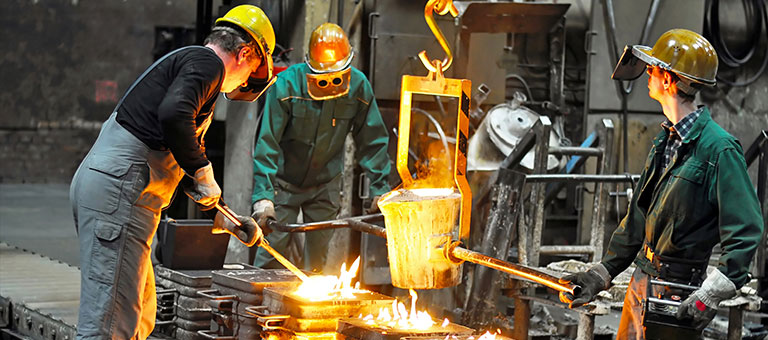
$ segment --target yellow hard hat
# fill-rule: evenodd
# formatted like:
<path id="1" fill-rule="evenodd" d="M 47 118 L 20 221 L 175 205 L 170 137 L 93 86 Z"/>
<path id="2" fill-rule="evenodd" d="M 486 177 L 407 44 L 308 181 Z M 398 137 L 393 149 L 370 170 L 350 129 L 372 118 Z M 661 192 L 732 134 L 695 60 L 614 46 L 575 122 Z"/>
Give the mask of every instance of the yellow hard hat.
<path id="1" fill-rule="evenodd" d="M 704 37 L 697 33 L 686 29 L 672 29 L 661 35 L 652 48 L 640 45 L 626 46 L 623 54 L 616 66 L 612 78 L 620 80 L 632 80 L 637 78 L 644 72 L 646 65 L 655 66 L 674 73 L 684 80 L 709 86 L 715 85 L 718 66 L 718 58 L 715 49 Z"/>
<path id="2" fill-rule="evenodd" d="M 317 27 L 311 34 L 309 45 L 309 51 L 305 58 L 305 62 L 314 73 L 325 73 L 341 71 L 347 68 L 350 64 L 354 54 L 346 34 L 341 27 L 332 23 L 324 23 Z"/>
<path id="3" fill-rule="evenodd" d="M 258 7 L 251 5 L 240 5 L 231 9 L 222 17 L 216 20 L 215 25 L 231 24 L 241 28 L 249 34 L 259 47 L 263 59 L 258 69 L 253 71 L 249 77 L 247 86 L 242 86 L 234 91 L 226 94 L 227 98 L 232 100 L 253 101 L 266 91 L 266 89 L 274 83 L 273 64 L 272 55 L 276 43 L 274 30 L 269 19 L 263 11 Z"/>
<path id="4" fill-rule="evenodd" d="M 241 5 L 233 8 L 226 13 L 226 15 L 216 20 L 215 24 L 219 25 L 223 23 L 231 23 L 243 29 L 250 34 L 253 39 L 257 42 L 261 50 L 263 56 L 271 56 L 276 43 L 274 30 L 269 19 L 263 11 L 258 7 L 251 5 Z"/>

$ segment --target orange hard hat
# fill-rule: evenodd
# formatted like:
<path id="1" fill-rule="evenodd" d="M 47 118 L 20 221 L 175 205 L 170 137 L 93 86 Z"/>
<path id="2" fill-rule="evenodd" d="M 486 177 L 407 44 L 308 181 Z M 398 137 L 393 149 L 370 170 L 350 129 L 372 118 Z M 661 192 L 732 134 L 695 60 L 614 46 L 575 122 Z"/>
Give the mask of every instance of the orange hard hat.
<path id="1" fill-rule="evenodd" d="M 672 29 L 661 35 L 652 48 L 647 46 L 637 45 L 625 47 L 624 53 L 615 68 L 612 78 L 620 80 L 632 80 L 637 78 L 645 71 L 646 65 L 659 67 L 675 74 L 686 81 L 711 86 L 715 85 L 718 66 L 718 58 L 715 49 L 704 37 L 697 33 L 686 29 Z"/>
<path id="2" fill-rule="evenodd" d="M 305 58 L 305 62 L 314 73 L 327 73 L 340 71 L 346 69 L 350 64 L 354 54 L 346 34 L 341 27 L 332 23 L 324 23 L 317 27 L 311 34 L 309 42 L 309 51 Z"/>

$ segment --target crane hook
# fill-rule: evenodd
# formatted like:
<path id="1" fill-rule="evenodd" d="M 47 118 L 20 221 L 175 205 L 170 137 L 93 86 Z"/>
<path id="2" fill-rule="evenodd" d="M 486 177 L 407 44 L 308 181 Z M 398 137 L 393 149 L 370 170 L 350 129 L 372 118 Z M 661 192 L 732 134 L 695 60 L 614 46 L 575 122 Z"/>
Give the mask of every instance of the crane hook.
<path id="1" fill-rule="evenodd" d="M 458 16 L 458 11 L 453 2 L 453 0 L 428 0 L 428 1 L 425 7 L 425 19 L 429 27 L 445 52 L 446 56 L 442 61 L 438 60 L 430 61 L 426 54 L 426 50 L 421 51 L 418 55 L 423 65 L 432 73 L 441 73 L 447 70 L 450 66 L 452 64 L 453 56 L 444 35 L 438 26 L 434 18 L 434 13 L 438 13 L 440 15 L 445 15 L 449 13 L 454 17 Z M 439 68 L 441 72 L 437 72 Z"/>

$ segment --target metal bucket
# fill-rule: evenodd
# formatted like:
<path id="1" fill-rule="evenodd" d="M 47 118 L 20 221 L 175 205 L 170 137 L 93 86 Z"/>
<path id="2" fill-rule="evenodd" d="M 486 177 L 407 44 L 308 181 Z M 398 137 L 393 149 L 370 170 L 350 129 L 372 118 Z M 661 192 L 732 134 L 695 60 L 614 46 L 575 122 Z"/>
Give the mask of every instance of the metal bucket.
<path id="1" fill-rule="evenodd" d="M 460 282 L 460 267 L 450 262 L 443 253 L 443 247 L 451 241 L 457 228 L 457 222 L 460 210 L 461 195 L 452 188 L 423 188 L 425 189 L 397 190 L 378 203 L 385 218 L 387 233 L 387 244 L 392 284 L 398 288 L 436 289 L 454 286 Z"/>

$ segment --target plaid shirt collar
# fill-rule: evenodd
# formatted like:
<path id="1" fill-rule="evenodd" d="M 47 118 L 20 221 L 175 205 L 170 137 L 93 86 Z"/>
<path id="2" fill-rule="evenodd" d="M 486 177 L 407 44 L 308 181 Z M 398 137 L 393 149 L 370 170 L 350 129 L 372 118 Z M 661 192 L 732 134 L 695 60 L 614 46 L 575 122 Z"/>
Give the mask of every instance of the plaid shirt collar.
<path id="1" fill-rule="evenodd" d="M 668 132 L 667 137 L 666 146 L 664 152 L 664 156 L 662 159 L 662 165 L 665 170 L 672 161 L 679 148 L 682 144 L 682 142 L 691 130 L 696 120 L 704 110 L 703 105 L 696 110 L 687 115 L 676 124 L 672 125 L 668 118 L 660 125 Z"/>
<path id="2" fill-rule="evenodd" d="M 704 106 L 700 106 L 698 109 L 690 113 L 683 118 L 676 124 L 672 125 L 671 121 L 667 118 L 661 125 L 664 129 L 677 134 L 680 138 L 680 140 L 684 140 L 685 138 L 691 130 L 696 120 L 700 115 L 703 112 Z"/>

